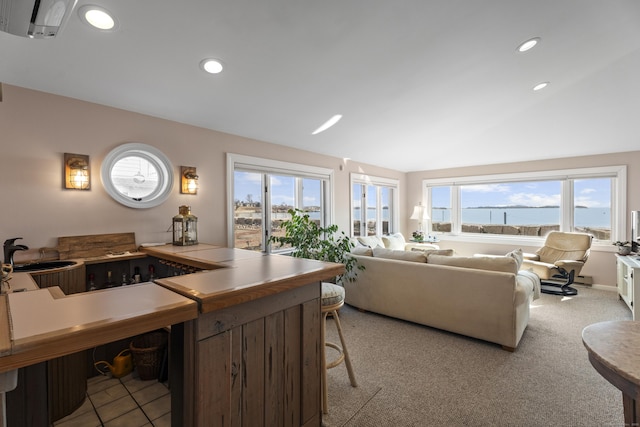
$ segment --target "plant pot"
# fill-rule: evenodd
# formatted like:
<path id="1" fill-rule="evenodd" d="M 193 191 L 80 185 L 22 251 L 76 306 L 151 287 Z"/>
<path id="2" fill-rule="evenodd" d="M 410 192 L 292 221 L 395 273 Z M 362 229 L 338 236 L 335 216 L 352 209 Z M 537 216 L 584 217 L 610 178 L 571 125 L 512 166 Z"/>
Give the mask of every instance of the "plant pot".
<path id="1" fill-rule="evenodd" d="M 631 252 L 631 247 L 627 246 L 618 246 L 618 254 L 623 255 L 629 255 Z"/>

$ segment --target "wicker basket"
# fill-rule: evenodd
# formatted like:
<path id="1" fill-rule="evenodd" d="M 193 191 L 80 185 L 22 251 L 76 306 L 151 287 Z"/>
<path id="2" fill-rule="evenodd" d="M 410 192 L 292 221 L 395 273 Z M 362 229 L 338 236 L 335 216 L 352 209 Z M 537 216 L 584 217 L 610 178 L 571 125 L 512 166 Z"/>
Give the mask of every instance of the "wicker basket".
<path id="1" fill-rule="evenodd" d="M 130 348 L 133 358 L 133 362 L 138 372 L 140 379 L 145 380 L 158 379 L 160 369 L 162 364 L 168 340 L 168 333 L 163 330 L 158 330 L 135 337 L 130 344 Z"/>

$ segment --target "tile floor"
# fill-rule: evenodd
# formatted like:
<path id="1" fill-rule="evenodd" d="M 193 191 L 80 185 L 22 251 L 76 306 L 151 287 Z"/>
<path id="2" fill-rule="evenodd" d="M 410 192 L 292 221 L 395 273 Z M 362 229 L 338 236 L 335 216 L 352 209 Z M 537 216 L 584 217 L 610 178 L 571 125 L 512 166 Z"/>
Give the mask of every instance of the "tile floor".
<path id="1" fill-rule="evenodd" d="M 158 427 L 171 426 L 171 411 L 170 392 L 167 385 L 154 380 L 144 381 L 138 379 L 135 372 L 120 379 L 103 376 L 96 376 L 88 380 L 87 398 L 82 406 L 72 414 L 54 423 L 55 427 L 143 427 L 153 426 Z"/>

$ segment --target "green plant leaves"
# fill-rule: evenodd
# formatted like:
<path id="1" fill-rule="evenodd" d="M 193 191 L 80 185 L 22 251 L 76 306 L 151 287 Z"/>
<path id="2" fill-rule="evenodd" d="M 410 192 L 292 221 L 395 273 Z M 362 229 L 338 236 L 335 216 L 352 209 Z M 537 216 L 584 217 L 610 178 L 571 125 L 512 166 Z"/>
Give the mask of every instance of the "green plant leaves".
<path id="1" fill-rule="evenodd" d="M 292 247 L 291 255 L 297 257 L 345 264 L 346 274 L 336 277 L 336 282 L 340 283 L 345 280 L 354 281 L 358 270 L 363 270 L 363 266 L 357 265 L 357 261 L 348 255 L 355 246 L 344 232 L 338 233 L 338 226 L 334 224 L 322 228 L 317 221 L 312 220 L 308 214 L 298 209 L 291 209 L 287 212 L 291 215 L 291 219 L 282 222 L 281 226 L 285 231 L 285 236 L 273 236 L 269 237 L 269 243 L 278 243 L 280 247 L 287 246 Z"/>

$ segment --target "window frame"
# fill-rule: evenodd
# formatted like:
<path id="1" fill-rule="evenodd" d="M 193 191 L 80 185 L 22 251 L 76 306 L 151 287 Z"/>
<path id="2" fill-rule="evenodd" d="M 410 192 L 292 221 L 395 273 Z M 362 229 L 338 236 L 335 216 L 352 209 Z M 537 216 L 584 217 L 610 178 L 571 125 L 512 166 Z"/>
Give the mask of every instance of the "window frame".
<path id="1" fill-rule="evenodd" d="M 101 166 L 101 179 L 106 192 L 116 201 L 125 206 L 132 208 L 144 209 L 158 206 L 166 201 L 169 197 L 172 191 L 174 182 L 173 175 L 173 167 L 167 156 L 160 150 L 148 144 L 135 143 L 126 143 L 118 146 L 109 152 L 106 156 Z M 151 164 L 158 173 L 158 182 L 153 191 L 143 198 L 133 198 L 121 192 L 116 185 L 112 176 L 113 169 L 119 161 L 131 157 L 139 157 Z"/>
<path id="2" fill-rule="evenodd" d="M 449 240 L 502 244 L 539 245 L 545 238 L 541 236 L 522 236 L 461 233 L 460 186 L 467 185 L 553 180 L 561 181 L 561 207 L 560 229 L 564 231 L 573 229 L 574 202 L 573 195 L 573 182 L 578 179 L 612 178 L 611 203 L 611 241 L 599 240 L 594 240 L 594 246 L 610 246 L 612 241 L 621 240 L 626 240 L 627 190 L 627 165 L 623 165 L 569 169 L 501 174 L 482 175 L 459 177 L 428 179 L 423 179 L 421 187 L 423 203 L 432 212 L 431 193 L 431 187 L 442 186 L 451 186 L 451 211 L 452 231 L 449 233 L 437 232 Z"/>
<path id="3" fill-rule="evenodd" d="M 325 183 L 321 188 L 322 206 L 321 217 L 325 224 L 332 224 L 335 218 L 333 198 L 334 192 L 334 170 L 327 168 L 256 157 L 232 153 L 227 153 L 227 243 L 228 247 L 234 247 L 235 239 L 234 231 L 235 175 L 236 170 L 263 174 L 263 184 L 267 186 L 269 195 L 271 190 L 270 182 L 265 181 L 265 175 L 278 175 L 291 176 L 295 178 L 300 178 L 295 188 L 296 200 L 300 202 L 302 194 L 302 178 L 318 179 Z M 271 205 L 263 199 L 262 206 L 265 217 L 265 224 L 270 224 L 271 216 Z M 263 234 L 263 252 L 269 252 L 270 248 L 266 243 L 266 239 Z"/>
<path id="4" fill-rule="evenodd" d="M 350 196 L 349 233 L 350 237 L 355 237 L 353 232 L 354 214 L 354 184 L 367 186 L 371 185 L 377 187 L 377 207 L 376 211 L 382 215 L 383 210 L 381 205 L 380 188 L 385 187 L 393 189 L 392 196 L 390 201 L 392 205 L 389 214 L 389 235 L 399 231 L 399 203 L 400 181 L 396 179 L 373 176 L 356 173 L 350 173 Z M 382 221 L 376 220 L 376 235 L 382 236 Z M 366 211 L 366 198 L 365 200 L 365 209 L 360 212 Z M 361 234 L 362 232 L 363 223 L 361 220 Z M 362 194 L 360 199 L 363 199 Z"/>

